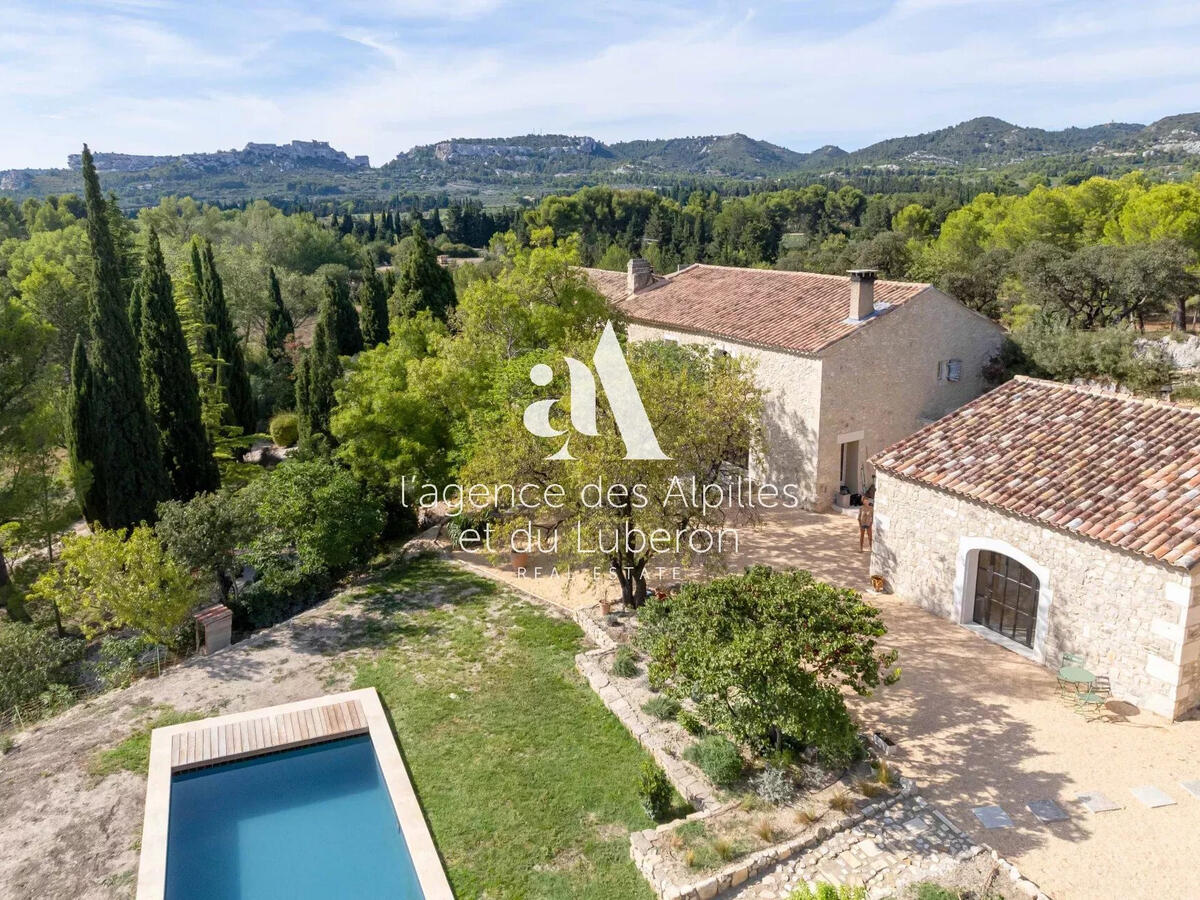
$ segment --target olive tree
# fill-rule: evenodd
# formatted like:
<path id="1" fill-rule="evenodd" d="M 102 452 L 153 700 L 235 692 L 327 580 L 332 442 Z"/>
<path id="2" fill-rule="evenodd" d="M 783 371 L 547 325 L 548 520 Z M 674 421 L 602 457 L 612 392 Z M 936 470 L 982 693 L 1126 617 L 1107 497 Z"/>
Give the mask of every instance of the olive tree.
<path id="1" fill-rule="evenodd" d="M 685 585 L 677 594 L 650 597 L 640 615 L 639 641 L 650 657 L 649 678 L 672 696 L 695 699 L 703 716 L 717 729 L 758 746 L 770 744 L 780 750 L 786 737 L 815 748 L 824 760 L 834 765 L 848 761 L 856 751 L 857 731 L 844 702 L 843 690 L 865 695 L 881 684 L 897 680 L 896 651 L 881 651 L 878 641 L 887 632 L 878 609 L 865 602 L 857 592 L 817 581 L 808 570 L 777 572 L 766 566 L 753 566 L 740 575 Z"/>

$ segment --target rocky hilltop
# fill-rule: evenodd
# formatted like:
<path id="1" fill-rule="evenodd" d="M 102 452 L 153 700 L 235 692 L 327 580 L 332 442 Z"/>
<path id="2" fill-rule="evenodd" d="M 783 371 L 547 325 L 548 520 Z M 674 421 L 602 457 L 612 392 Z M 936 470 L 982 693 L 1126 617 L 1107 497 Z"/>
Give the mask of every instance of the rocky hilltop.
<path id="1" fill-rule="evenodd" d="M 141 155 L 110 152 L 94 152 L 94 159 L 98 172 L 141 172 L 169 166 L 178 166 L 185 170 L 209 173 L 232 171 L 249 167 L 265 167 L 280 171 L 315 169 L 350 171 L 369 168 L 369 158 L 363 155 L 351 157 L 324 141 L 293 141 L 289 144 L 249 143 L 241 150 L 234 149 L 169 156 Z M 80 153 L 68 156 L 68 166 L 75 171 L 81 167 Z"/>

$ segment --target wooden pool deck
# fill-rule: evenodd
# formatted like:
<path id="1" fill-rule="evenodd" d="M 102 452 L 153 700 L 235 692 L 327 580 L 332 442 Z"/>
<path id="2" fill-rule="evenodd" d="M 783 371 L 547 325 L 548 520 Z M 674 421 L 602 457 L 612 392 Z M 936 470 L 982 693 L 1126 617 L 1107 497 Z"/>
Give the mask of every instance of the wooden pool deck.
<path id="1" fill-rule="evenodd" d="M 304 708 L 204 727 L 203 721 L 196 727 L 171 735 L 171 771 L 174 773 L 345 737 L 369 733 L 366 715 L 358 699 L 310 706 Z"/>

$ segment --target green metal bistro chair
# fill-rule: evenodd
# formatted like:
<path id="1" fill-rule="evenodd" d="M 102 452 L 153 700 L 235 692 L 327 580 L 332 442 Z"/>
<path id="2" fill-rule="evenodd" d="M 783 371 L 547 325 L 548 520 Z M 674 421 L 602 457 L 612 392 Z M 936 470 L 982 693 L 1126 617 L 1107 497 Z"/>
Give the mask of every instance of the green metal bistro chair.
<path id="1" fill-rule="evenodd" d="M 1110 681 L 1109 676 L 1096 676 L 1091 685 L 1086 690 L 1075 695 L 1076 711 L 1085 716 L 1090 721 L 1102 714 L 1106 704 L 1112 697 Z"/>
<path id="2" fill-rule="evenodd" d="M 1060 662 L 1058 682 L 1058 688 L 1060 699 L 1069 700 L 1077 693 L 1077 684 L 1062 677 L 1063 670 L 1075 667 L 1083 667 L 1084 659 L 1081 655 L 1072 653 L 1062 653 Z"/>

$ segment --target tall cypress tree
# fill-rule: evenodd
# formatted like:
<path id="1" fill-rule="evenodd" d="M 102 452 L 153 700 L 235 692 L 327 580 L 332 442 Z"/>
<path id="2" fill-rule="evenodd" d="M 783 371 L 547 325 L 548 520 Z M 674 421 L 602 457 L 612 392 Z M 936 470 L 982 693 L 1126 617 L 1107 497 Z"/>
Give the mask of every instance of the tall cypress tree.
<path id="1" fill-rule="evenodd" d="M 73 484 L 85 518 L 88 522 L 97 521 L 106 510 L 103 480 L 96 482 L 95 463 L 101 456 L 98 440 L 98 431 L 92 407 L 93 377 L 87 357 L 83 335 L 77 335 L 71 366 L 71 386 L 67 400 L 67 442 L 68 458 Z"/>
<path id="2" fill-rule="evenodd" d="M 92 264 L 89 304 L 90 353 L 82 356 L 81 378 L 72 382 L 72 406 L 77 414 L 82 408 L 95 431 L 89 440 L 76 433 L 75 461 L 90 468 L 90 483 L 82 503 L 104 527 L 129 529 L 143 521 L 154 521 L 156 503 L 170 496 L 170 484 L 160 458 L 158 433 L 145 401 L 139 369 L 137 346 L 127 313 L 128 296 L 122 290 L 120 261 L 109 230 L 110 220 L 90 152 L 85 144 L 82 155 L 88 233 Z"/>
<path id="3" fill-rule="evenodd" d="M 269 271 L 269 281 L 270 307 L 265 334 L 265 342 L 266 348 L 272 357 L 287 356 L 287 340 L 294 332 L 294 322 L 282 299 L 280 285 L 273 266 Z"/>
<path id="4" fill-rule="evenodd" d="M 364 277 L 360 293 L 362 312 L 362 337 L 364 345 L 368 350 L 389 341 L 389 330 L 387 300 L 383 282 L 378 273 L 373 266 L 368 265 Z"/>
<path id="5" fill-rule="evenodd" d="M 328 334 L 337 352 L 343 355 L 353 356 L 364 348 L 359 316 L 350 298 L 348 287 L 338 279 L 327 276 L 324 302 L 332 313 Z"/>
<path id="6" fill-rule="evenodd" d="M 244 434 L 252 434 L 256 431 L 257 421 L 254 400 L 239 340 L 233 326 L 223 292 L 223 285 L 215 264 L 212 243 L 206 240 L 201 250 L 194 240 L 192 250 L 193 268 L 198 267 L 198 283 L 202 318 L 207 326 L 204 338 L 204 349 L 212 358 L 223 362 L 224 371 L 220 375 L 229 408 L 230 424 L 242 428 Z"/>
<path id="7" fill-rule="evenodd" d="M 135 340 L 140 344 L 141 338 L 142 307 L 141 280 L 134 282 L 130 294 L 130 299 L 128 311 L 128 316 Z"/>
<path id="8" fill-rule="evenodd" d="M 307 438 L 320 434 L 331 438 L 329 426 L 331 412 L 335 402 L 334 385 L 342 370 L 337 348 L 333 339 L 332 332 L 336 322 L 336 309 L 327 299 L 322 302 L 317 323 L 314 330 L 312 346 L 305 352 L 301 365 L 301 371 L 297 380 L 297 407 L 301 436 Z"/>
<path id="9" fill-rule="evenodd" d="M 161 438 L 163 463 L 172 482 L 174 499 L 187 501 L 199 493 L 218 490 L 221 477 L 203 424 L 198 384 L 191 368 L 190 355 L 174 300 L 173 287 L 155 230 L 151 228 L 148 233 L 144 261 L 136 291 L 142 301 L 140 369 L 148 406 L 158 426 Z"/>

